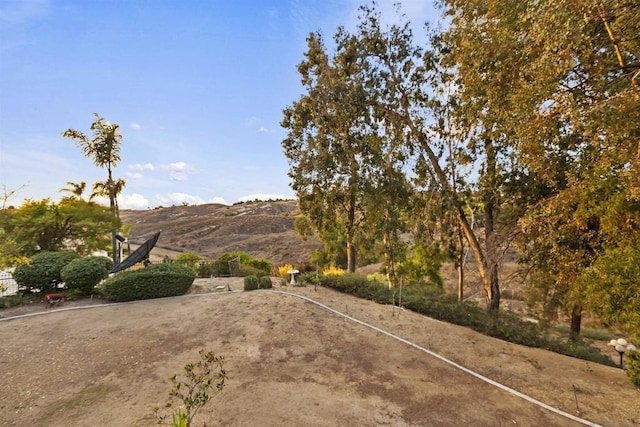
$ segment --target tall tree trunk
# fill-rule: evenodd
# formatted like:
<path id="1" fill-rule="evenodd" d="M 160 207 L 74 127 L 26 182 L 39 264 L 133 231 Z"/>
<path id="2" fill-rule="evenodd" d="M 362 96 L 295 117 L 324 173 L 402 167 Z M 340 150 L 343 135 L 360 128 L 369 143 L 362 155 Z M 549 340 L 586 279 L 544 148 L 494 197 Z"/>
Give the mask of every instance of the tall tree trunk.
<path id="1" fill-rule="evenodd" d="M 571 315 L 570 334 L 570 339 L 572 342 L 576 342 L 580 336 L 581 326 L 581 322 L 582 306 L 578 304 L 573 307 Z"/>
<path id="2" fill-rule="evenodd" d="M 389 289 L 394 288 L 396 279 L 395 266 L 395 257 L 392 250 L 391 245 L 391 239 L 388 235 L 388 233 L 386 230 L 383 237 L 384 254 L 385 258 L 386 273 L 388 284 Z"/>
<path id="3" fill-rule="evenodd" d="M 113 214 L 117 216 L 115 198 L 115 191 L 110 164 L 107 168 L 108 172 L 108 176 L 107 185 L 109 193 L 110 210 Z M 118 231 L 115 227 L 112 231 L 112 256 L 114 267 L 118 265 L 121 260 L 119 258 L 119 253 L 117 245 L 117 241 L 115 237 Z"/>
<path id="4" fill-rule="evenodd" d="M 347 215 L 346 236 L 347 267 L 347 271 L 350 273 L 354 273 L 356 268 L 356 248 L 354 244 L 355 224 L 355 195 L 351 193 Z"/>
<path id="5" fill-rule="evenodd" d="M 458 229 L 458 240 L 459 250 L 457 264 L 458 283 L 457 288 L 457 297 L 459 302 L 462 302 L 464 298 L 464 266 L 466 257 L 464 245 L 464 237 Z"/>
<path id="6" fill-rule="evenodd" d="M 495 312 L 499 310 L 500 300 L 501 295 L 500 294 L 497 257 L 497 250 L 495 242 L 494 223 L 494 216 L 493 203 L 489 201 L 485 206 L 484 218 L 485 224 L 485 236 L 486 262 L 488 267 L 490 292 L 486 294 L 487 306 L 488 311 Z"/>
<path id="7" fill-rule="evenodd" d="M 495 230 L 495 210 L 494 193 L 490 190 L 496 188 L 496 154 L 492 142 L 485 140 L 486 162 L 486 178 L 488 181 L 488 187 L 490 192 L 483 195 L 484 207 L 485 250 L 486 262 L 488 266 L 490 292 L 486 295 L 487 301 L 487 307 L 490 312 L 498 312 L 500 303 L 500 295 L 498 271 L 498 248 Z"/>
<path id="8" fill-rule="evenodd" d="M 354 273 L 356 268 L 356 261 L 355 263 L 356 255 L 356 248 L 352 242 L 351 241 L 347 241 L 347 272 L 352 273 Z"/>
<path id="9" fill-rule="evenodd" d="M 460 262 L 457 266 L 458 279 L 457 292 L 457 298 L 459 302 L 462 302 L 464 298 L 464 267 L 462 263 Z"/>

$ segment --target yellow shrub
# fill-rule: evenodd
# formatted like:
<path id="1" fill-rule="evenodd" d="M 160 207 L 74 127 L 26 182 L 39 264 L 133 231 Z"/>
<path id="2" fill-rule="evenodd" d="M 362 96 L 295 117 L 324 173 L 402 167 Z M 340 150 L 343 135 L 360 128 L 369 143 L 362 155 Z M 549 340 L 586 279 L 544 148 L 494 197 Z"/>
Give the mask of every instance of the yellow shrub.
<path id="1" fill-rule="evenodd" d="M 283 265 L 278 267 L 278 272 L 279 276 L 283 278 L 288 279 L 290 276 L 288 272 L 289 271 L 294 269 L 293 265 L 289 264 L 288 264 Z"/>
<path id="2" fill-rule="evenodd" d="M 370 282 L 377 283 L 382 285 L 386 285 L 387 283 L 387 276 L 381 273 L 374 273 L 372 274 L 367 275 L 367 280 Z"/>
<path id="3" fill-rule="evenodd" d="M 30 265 L 31 263 L 31 261 L 29 257 L 24 256 L 14 257 L 12 264 L 15 266 L 21 265 L 23 264 Z"/>
<path id="4" fill-rule="evenodd" d="M 345 271 L 343 269 L 339 268 L 332 264 L 333 265 L 323 268 L 322 273 L 324 275 L 338 275 L 336 276 L 344 275 Z"/>

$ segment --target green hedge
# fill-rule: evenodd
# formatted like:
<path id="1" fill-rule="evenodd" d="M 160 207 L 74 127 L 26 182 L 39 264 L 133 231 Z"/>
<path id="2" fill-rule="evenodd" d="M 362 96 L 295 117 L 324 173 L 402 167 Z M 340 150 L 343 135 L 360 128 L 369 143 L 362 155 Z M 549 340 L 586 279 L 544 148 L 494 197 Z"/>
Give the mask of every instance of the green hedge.
<path id="1" fill-rule="evenodd" d="M 62 281 L 61 272 L 63 268 L 73 260 L 78 258 L 78 255 L 68 252 L 42 252 L 31 257 L 29 264 L 21 264 L 17 266 L 12 276 L 23 292 L 40 291 L 44 293 L 48 293 L 57 291 L 59 285 Z"/>
<path id="2" fill-rule="evenodd" d="M 253 259 L 249 261 L 248 260 L 247 264 L 252 267 L 262 272 L 267 275 L 270 275 L 273 267 L 272 263 L 267 260 L 263 259 Z"/>
<path id="3" fill-rule="evenodd" d="M 261 274 L 262 275 L 249 275 L 244 278 L 244 290 L 248 291 L 260 289 L 272 289 L 272 282 L 270 276 Z"/>
<path id="4" fill-rule="evenodd" d="M 252 275 L 244 277 L 244 291 L 250 291 L 254 290 L 259 289 L 259 280 L 258 276 Z"/>
<path id="5" fill-rule="evenodd" d="M 263 275 L 258 278 L 259 282 L 259 288 L 262 289 L 270 289 L 273 287 L 271 277 L 267 275 Z"/>
<path id="6" fill-rule="evenodd" d="M 184 266 L 173 264 L 164 263 L 152 265 L 140 270 L 122 272 L 106 280 L 101 286 L 101 293 L 106 299 L 117 302 L 139 300 L 176 296 L 185 294 L 193 283 L 195 279 L 195 274 L 193 270 Z"/>
<path id="7" fill-rule="evenodd" d="M 99 256 L 90 256 L 81 258 L 75 259 L 65 266 L 61 271 L 61 276 L 67 289 L 81 296 L 90 295 L 93 291 L 94 287 L 101 281 L 108 276 L 109 271 L 113 268 L 113 262 L 110 258 Z"/>
<path id="8" fill-rule="evenodd" d="M 581 343 L 569 343 L 548 337 L 537 324 L 524 321 L 509 312 L 489 313 L 473 302 L 459 302 L 454 295 L 447 295 L 435 285 L 414 285 L 403 288 L 402 299 L 402 306 L 410 310 L 446 322 L 468 327 L 486 335 L 522 345 L 547 349 L 558 353 L 607 365 L 614 365 L 610 358 L 604 355 L 597 349 Z M 398 303 L 398 292 L 391 290 L 385 285 L 368 281 L 365 276 L 354 274 L 320 276 L 320 284 L 351 295 L 383 304 Z"/>
<path id="9" fill-rule="evenodd" d="M 626 368 L 626 372 L 631 381 L 635 386 L 635 387 L 640 388 L 640 351 L 630 351 L 625 354 L 624 359 L 625 364 Z"/>

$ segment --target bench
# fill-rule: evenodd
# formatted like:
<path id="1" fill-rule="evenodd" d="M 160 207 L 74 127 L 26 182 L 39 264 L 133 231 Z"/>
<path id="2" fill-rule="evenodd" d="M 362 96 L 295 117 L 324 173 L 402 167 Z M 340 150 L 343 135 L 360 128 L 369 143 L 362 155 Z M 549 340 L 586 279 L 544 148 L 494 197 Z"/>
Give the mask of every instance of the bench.
<path id="1" fill-rule="evenodd" d="M 53 294 L 46 294 L 45 297 L 45 307 L 48 308 L 64 302 L 66 296 L 62 293 L 55 293 Z"/>
<path id="2" fill-rule="evenodd" d="M 215 291 L 231 291 L 230 287 L 227 283 L 226 285 L 219 285 L 215 287 Z"/>

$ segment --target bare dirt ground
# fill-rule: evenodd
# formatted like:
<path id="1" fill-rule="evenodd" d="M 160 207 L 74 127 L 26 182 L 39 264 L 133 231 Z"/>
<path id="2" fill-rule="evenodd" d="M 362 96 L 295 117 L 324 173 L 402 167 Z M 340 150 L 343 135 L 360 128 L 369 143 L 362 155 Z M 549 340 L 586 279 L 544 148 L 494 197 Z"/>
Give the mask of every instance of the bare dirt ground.
<path id="1" fill-rule="evenodd" d="M 622 370 L 508 343 L 406 311 L 392 317 L 392 307 L 352 298 L 324 288 L 276 286 L 273 291 L 231 292 L 209 292 L 210 279 L 200 279 L 189 296 L 64 311 L 49 310 L 49 314 L 0 321 L 0 426 L 155 426 L 152 407 L 164 402 L 170 389 L 169 376 L 182 371 L 185 364 L 199 360 L 198 349 L 205 348 L 225 357 L 228 385 L 196 416 L 195 425 L 373 426 L 378 425 L 408 426 L 419 425 L 527 426 L 581 425 L 485 382 L 429 354 L 288 293 L 305 296 L 439 354 L 459 364 L 558 409 L 606 426 L 640 425 L 640 396 Z M 22 307 L 0 311 L 3 317 L 44 310 L 40 307 Z M 213 279 L 214 286 L 228 284 L 233 291 L 242 290 L 242 279 Z M 61 309 L 100 302 L 66 302 Z"/>

